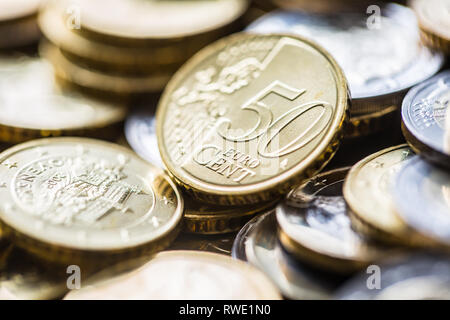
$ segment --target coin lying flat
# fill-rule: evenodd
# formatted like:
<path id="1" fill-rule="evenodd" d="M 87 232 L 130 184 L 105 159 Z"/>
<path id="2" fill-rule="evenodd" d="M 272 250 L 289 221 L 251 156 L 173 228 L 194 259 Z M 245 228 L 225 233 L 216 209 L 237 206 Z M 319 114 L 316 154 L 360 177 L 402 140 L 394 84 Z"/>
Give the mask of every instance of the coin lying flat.
<path id="1" fill-rule="evenodd" d="M 450 127 L 446 123 L 446 118 L 450 108 L 450 71 L 445 71 L 413 88 L 408 93 L 403 101 L 402 110 L 402 127 L 405 137 L 411 146 L 416 152 L 421 154 L 431 161 L 445 166 L 450 167 L 450 145 L 448 141 L 448 136 L 450 132 Z"/>
<path id="2" fill-rule="evenodd" d="M 22 18 L 36 14 L 37 11 L 43 0 L 2 0 L 0 3 L 0 21 L 3 22 Z"/>
<path id="3" fill-rule="evenodd" d="M 313 15 L 295 11 L 275 11 L 264 16 L 247 27 L 247 31 L 262 33 L 287 32 L 300 35 L 316 41 L 329 51 L 342 67 L 347 78 L 352 97 L 351 115 L 356 116 L 380 111 L 393 106 L 399 107 L 405 90 L 427 79 L 436 73 L 442 65 L 444 60 L 442 54 L 433 51 L 424 46 L 419 44 L 419 33 L 416 19 L 413 12 L 409 9 L 400 5 L 390 4 L 382 7 L 378 25 L 368 25 L 368 16 L 364 13 L 337 13 L 326 15 Z"/>
<path id="4" fill-rule="evenodd" d="M 113 2 L 106 0 L 91 1 L 87 0 L 77 0 L 69 2 L 79 7 L 82 14 L 80 33 L 88 33 L 96 38 L 106 39 L 110 41 L 140 41 L 162 39 L 181 38 L 201 34 L 224 27 L 239 18 L 245 11 L 248 5 L 246 0 L 191 1 L 180 0 L 174 1 L 117 0 Z M 108 14 L 103 14 L 106 7 Z"/>
<path id="5" fill-rule="evenodd" d="M 89 286 L 69 293 L 65 299 L 87 300 L 102 299 L 157 299 L 186 300 L 203 299 L 212 300 L 219 299 L 223 300 L 246 299 L 260 300 L 280 298 L 278 291 L 262 272 L 244 263 L 223 255 L 203 252 L 187 251 L 171 251 L 158 254 L 149 262 L 137 270 L 125 275 Z"/>
<path id="6" fill-rule="evenodd" d="M 0 21 L 0 49 L 12 49 L 16 48 L 23 47 L 37 43 L 41 35 L 35 16 L 33 16 L 15 21 L 9 22 L 5 24 Z"/>
<path id="7" fill-rule="evenodd" d="M 320 0 L 311 1 L 305 0 L 272 0 L 265 2 L 271 2 L 280 8 L 286 9 L 301 10 L 305 12 L 312 13 L 317 13 L 321 14 L 341 12 L 365 12 L 369 6 L 379 1 L 367 0 L 342 0 L 338 1 Z"/>
<path id="8" fill-rule="evenodd" d="M 258 268 L 268 275 L 274 283 L 278 286 L 284 297 L 291 299 L 322 299 L 329 298 L 334 291 L 343 280 L 343 279 L 334 275 L 323 273 L 304 264 L 292 258 L 281 246 L 277 238 L 277 227 L 275 213 L 273 210 L 262 215 L 255 217 L 244 226 L 236 237 L 233 245 L 232 252 L 233 257 L 247 262 Z"/>
<path id="9" fill-rule="evenodd" d="M 97 261 L 116 258 L 122 255 L 134 255 L 160 249 L 175 237 L 177 229 L 182 217 L 183 207 L 182 199 L 176 187 L 162 171 L 136 156 L 132 151 L 117 145 L 96 140 L 79 138 L 52 138 L 36 140 L 13 147 L 0 154 L 0 222 L 6 235 L 12 238 L 16 244 L 46 259 L 72 263 L 93 258 Z"/>
<path id="10" fill-rule="evenodd" d="M 41 59 L 10 56 L 1 56 L 0 61 L 0 142 L 16 143 L 42 137 L 68 135 L 84 135 L 112 139 L 117 136 L 127 112 L 126 106 L 105 103 L 79 95 L 63 91 L 55 85 L 53 77 L 53 70 L 47 61 Z M 16 94 L 19 92 L 27 92 L 22 95 Z"/>
<path id="11" fill-rule="evenodd" d="M 402 220 L 425 237 L 436 243 L 450 246 L 450 173 L 446 171 L 433 166 L 417 156 L 407 162 L 398 174 L 395 185 L 394 192 L 394 198 L 397 211 Z"/>
<path id="12" fill-rule="evenodd" d="M 232 233 L 215 235 L 201 235 L 197 234 L 181 233 L 171 245 L 167 250 L 190 250 L 205 251 L 230 256 L 231 254 L 233 242 L 236 236 L 236 233 Z"/>
<path id="13" fill-rule="evenodd" d="M 151 106 L 146 106 L 134 111 L 128 116 L 124 128 L 127 141 L 133 150 L 139 155 L 152 164 L 162 168 L 164 167 L 159 151 L 156 133 L 156 121 L 154 108 Z"/>
<path id="14" fill-rule="evenodd" d="M 399 256 L 391 259 L 379 265 L 380 274 L 380 287 L 376 289 L 373 287 L 368 287 L 368 280 L 369 274 L 365 272 L 356 276 L 343 286 L 336 295 L 336 299 L 351 300 L 439 300 L 446 300 L 450 299 L 450 260 L 444 256 L 437 256 L 421 254 L 407 256 Z M 369 282 L 373 286 L 378 284 L 375 282 Z"/>
<path id="15" fill-rule="evenodd" d="M 414 10 L 418 18 L 423 38 L 427 44 L 444 51 L 448 54 L 450 53 L 450 1 L 446 0 L 433 0 L 429 1 L 419 0 L 413 0 L 410 5 Z"/>
<path id="16" fill-rule="evenodd" d="M 350 210 L 353 225 L 360 232 L 383 242 L 411 245 L 424 245 L 424 240 L 416 237 L 402 220 L 398 217 L 392 197 L 392 188 L 396 175 L 405 163 L 405 161 L 413 156 L 413 153 L 407 145 L 400 145 L 382 150 L 365 158 L 353 166 L 348 175 L 344 186 L 343 193 Z"/>
<path id="17" fill-rule="evenodd" d="M 294 189 L 287 195 L 286 199 L 277 206 L 276 215 L 279 228 L 279 239 L 285 249 L 294 255 L 298 256 L 301 260 L 329 271 L 334 271 L 346 274 L 359 270 L 385 255 L 388 251 L 381 247 L 376 245 L 353 230 L 342 193 L 342 187 L 349 168 L 340 168 L 317 175 Z"/>
<path id="18" fill-rule="evenodd" d="M 346 116 L 348 94 L 344 76 L 335 61 L 324 51 L 311 42 L 294 36 L 274 35 L 256 35 L 241 33 L 222 39 L 202 50 L 180 69 L 167 86 L 160 101 L 157 112 L 157 131 L 158 143 L 162 158 L 169 172 L 197 199 L 216 204 L 242 204 L 269 201 L 281 193 L 285 193 L 292 183 L 316 172 L 327 163 L 337 148 Z"/>

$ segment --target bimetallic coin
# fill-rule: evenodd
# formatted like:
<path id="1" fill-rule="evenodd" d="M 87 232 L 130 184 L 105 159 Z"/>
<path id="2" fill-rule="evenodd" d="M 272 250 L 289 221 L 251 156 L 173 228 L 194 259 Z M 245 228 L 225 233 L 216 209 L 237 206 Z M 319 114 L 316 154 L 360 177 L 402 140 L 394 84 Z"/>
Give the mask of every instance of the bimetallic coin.
<path id="1" fill-rule="evenodd" d="M 383 242 L 418 246 L 422 246 L 426 244 L 421 237 L 417 237 L 399 217 L 398 217 L 392 196 L 392 189 L 395 182 L 395 178 L 398 172 L 405 163 L 405 161 L 413 156 L 412 150 L 406 145 L 400 145 L 382 150 L 365 158 L 353 166 L 348 175 L 345 182 L 343 192 L 346 201 L 349 208 L 353 226 L 360 232 Z"/>
<path id="2" fill-rule="evenodd" d="M 423 38 L 427 44 L 438 49 L 442 50 L 450 55 L 450 0 L 411 0 L 411 6 L 417 15 Z"/>
<path id="3" fill-rule="evenodd" d="M 133 150 L 140 156 L 154 165 L 163 168 L 164 166 L 159 152 L 156 134 L 156 123 L 155 112 L 153 106 L 146 106 L 134 111 L 128 116 L 124 127 L 126 139 Z"/>
<path id="4" fill-rule="evenodd" d="M 275 11 L 264 16 L 249 26 L 246 31 L 262 33 L 287 32 L 303 36 L 316 41 L 329 51 L 341 66 L 347 78 L 352 97 L 351 115 L 356 116 L 380 111 L 393 106 L 399 107 L 405 90 L 427 79 L 436 73 L 442 65 L 444 60 L 442 54 L 434 52 L 419 43 L 419 35 L 416 18 L 411 10 L 399 5 L 389 4 L 381 8 L 382 16 L 370 26 L 368 17 L 365 13 L 336 13 L 328 15 L 314 15 L 293 11 Z"/>
<path id="5" fill-rule="evenodd" d="M 276 211 L 276 216 L 279 227 L 279 239 L 285 249 L 305 262 L 319 267 L 325 270 L 348 274 L 361 269 L 388 253 L 387 249 L 376 245 L 353 230 L 342 193 L 343 183 L 350 168 L 340 168 L 317 175 L 291 191 L 283 202 L 278 205 Z"/>
<path id="6" fill-rule="evenodd" d="M 405 164 L 397 177 L 394 190 L 394 198 L 397 211 L 401 219 L 424 237 L 435 243 L 450 247 L 450 173 L 446 171 L 433 166 L 420 158 L 416 156 Z"/>
<path id="7" fill-rule="evenodd" d="M 0 222 L 5 233 L 9 237 L 19 246 L 46 259 L 72 263 L 93 259 L 97 261 L 116 259 L 124 256 L 132 256 L 161 249 L 175 237 L 182 218 L 183 201 L 176 187 L 161 169 L 152 166 L 127 149 L 113 144 L 91 139 L 75 138 L 52 138 L 37 140 L 15 146 L 0 154 Z"/>
<path id="8" fill-rule="evenodd" d="M 169 1 L 117 0 L 113 2 L 106 0 L 91 1 L 87 0 L 70 0 L 70 4 L 78 6 L 82 14 L 80 33 L 99 39 L 104 39 L 121 43 L 154 40 L 174 39 L 198 35 L 219 29 L 231 23 L 240 17 L 248 7 L 248 0 L 185 1 L 187 0 Z"/>
<path id="9" fill-rule="evenodd" d="M 185 202 L 184 225 L 184 230 L 189 233 L 210 234 L 220 234 L 234 232 L 238 231 L 246 222 L 256 214 L 269 210 L 275 207 L 277 201 L 260 204 L 255 204 L 243 206 L 227 206 L 215 205 L 215 206 L 197 201 L 187 196 L 184 197 Z"/>
<path id="10" fill-rule="evenodd" d="M 190 251 L 169 251 L 158 254 L 149 262 L 135 271 L 103 282 L 95 283 L 82 289 L 70 292 L 64 299 L 79 300 L 112 299 L 117 300 L 130 299 L 193 300 L 200 299 L 215 300 L 250 299 L 255 300 L 280 299 L 278 291 L 265 275 L 256 269 L 244 263 L 220 254 Z"/>
<path id="11" fill-rule="evenodd" d="M 337 293 L 335 298 L 345 300 L 446 300 L 450 299 L 450 260 L 444 256 L 420 254 L 394 257 L 377 265 L 380 277 L 379 281 L 375 280 L 369 280 L 367 271 L 356 276 L 345 284 Z"/>
<path id="12" fill-rule="evenodd" d="M 273 282 L 277 285 L 284 297 L 291 299 L 324 299 L 329 298 L 337 287 L 343 282 L 343 278 L 321 272 L 320 270 L 314 269 L 292 258 L 282 247 L 277 238 L 277 227 L 275 213 L 276 212 L 272 211 L 256 217 L 245 225 L 237 235 L 232 248 L 232 255 L 234 258 L 246 261 L 261 270 L 270 277 Z"/>
<path id="13" fill-rule="evenodd" d="M 294 36 L 276 35 L 261 35 L 241 33 L 223 39 L 203 49 L 180 69 L 167 86 L 160 101 L 157 112 L 157 131 L 158 143 L 162 158 L 170 174 L 197 199 L 215 204 L 234 205 L 269 201 L 286 192 L 293 183 L 313 174 L 325 165 L 336 151 L 347 115 L 348 98 L 345 78 L 336 62 L 322 49 L 311 42 Z"/>
<path id="14" fill-rule="evenodd" d="M 2 56 L 0 60 L 0 142 L 16 143 L 42 137 L 67 135 L 76 136 L 91 136 L 108 139 L 114 139 L 120 131 L 122 123 L 128 110 L 125 105 L 110 104 L 87 98 L 83 96 L 63 91 L 55 85 L 53 77 L 53 70 L 47 61 L 35 58 L 13 57 Z"/>
<path id="15" fill-rule="evenodd" d="M 450 121 L 446 118 L 450 108 L 450 71 L 445 71 L 410 90 L 403 101 L 402 110 L 402 127 L 405 137 L 413 149 L 431 161 L 444 166 L 450 167 L 450 146 L 448 137 L 450 133 L 450 127 L 446 122 Z"/>

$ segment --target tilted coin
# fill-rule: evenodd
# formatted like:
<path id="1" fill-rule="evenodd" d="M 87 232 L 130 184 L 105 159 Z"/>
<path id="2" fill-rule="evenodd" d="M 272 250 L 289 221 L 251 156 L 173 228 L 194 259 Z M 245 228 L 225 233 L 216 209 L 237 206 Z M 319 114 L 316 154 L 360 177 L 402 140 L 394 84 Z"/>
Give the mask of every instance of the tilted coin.
<path id="1" fill-rule="evenodd" d="M 397 176 L 394 191 L 394 198 L 397 211 L 401 219 L 423 236 L 435 243 L 450 247 L 450 173 L 446 171 L 433 166 L 417 156 L 407 162 Z"/>
<path id="2" fill-rule="evenodd" d="M 395 178 L 398 172 L 405 163 L 405 161 L 413 156 L 412 150 L 406 145 L 400 145 L 382 150 L 365 158 L 353 166 L 346 179 L 344 186 L 343 193 L 350 210 L 353 225 L 360 232 L 381 241 L 390 243 L 421 246 L 425 244 L 423 239 L 417 237 L 398 216 L 392 196 L 392 188 L 395 182 Z"/>
<path id="3" fill-rule="evenodd" d="M 372 276 L 365 272 L 356 276 L 345 284 L 337 293 L 335 298 L 345 300 L 446 300 L 450 299 L 450 260 L 445 256 L 421 254 L 414 254 L 394 257 L 377 265 L 377 269 L 372 269 Z M 374 277 L 375 271 L 380 277 L 378 282 Z M 370 275 L 374 280 L 368 279 Z"/>
<path id="4" fill-rule="evenodd" d="M 41 0 L 2 0 L 0 3 L 0 21 L 3 23 L 12 20 L 20 19 L 25 17 L 34 15 L 38 11 L 39 7 L 43 1 Z"/>
<path id="5" fill-rule="evenodd" d="M 90 136 L 108 139 L 112 139 L 117 136 L 121 129 L 121 125 L 128 111 L 125 105 L 110 104 L 102 102 L 79 95 L 63 91 L 55 85 L 53 77 L 53 70 L 48 62 L 42 59 L 10 56 L 1 56 L 0 61 L 0 142 L 16 143 L 42 137 L 67 135 L 76 136 Z"/>
<path id="6" fill-rule="evenodd" d="M 450 0 L 413 0 L 410 4 L 417 16 L 422 33 L 422 36 L 426 43 L 449 54 L 450 54 Z"/>
<path id="7" fill-rule="evenodd" d="M 277 238 L 277 224 L 274 210 L 254 218 L 245 225 L 237 235 L 233 245 L 232 252 L 233 257 L 247 262 L 258 268 L 268 275 L 278 287 L 283 295 L 290 299 L 324 299 L 329 298 L 334 291 L 342 282 L 343 278 L 331 274 L 327 274 L 302 263 L 292 258 L 282 247 Z"/>
<path id="8" fill-rule="evenodd" d="M 87 0 L 73 0 L 68 3 L 78 6 L 82 12 L 81 26 L 80 33 L 87 33 L 96 39 L 104 39 L 119 42 L 143 42 L 150 40 L 177 39 L 202 34 L 216 30 L 229 24 L 239 18 L 245 11 L 248 5 L 248 0 L 184 1 L 186 0 L 169 1 L 117 0 L 113 2 L 106 0 L 91 1 Z"/>
<path id="9" fill-rule="evenodd" d="M 183 201 L 174 183 L 159 169 L 150 165 L 130 150 L 110 143 L 84 138 L 52 138 L 35 140 L 15 146 L 0 154 L 0 222 L 5 233 L 9 237 L 19 246 L 46 259 L 72 263 L 90 260 L 98 262 L 155 251 L 167 245 L 176 235 L 183 211 Z"/>
<path id="10" fill-rule="evenodd" d="M 223 39 L 205 48 L 185 64 L 170 81 L 163 94 L 157 110 L 157 131 L 158 143 L 162 158 L 170 174 L 197 199 L 216 204 L 235 205 L 268 201 L 286 192 L 293 183 L 313 174 L 325 165 L 336 151 L 347 114 L 348 98 L 345 78 L 336 62 L 322 49 L 311 42 L 295 36 L 279 35 L 261 35 L 241 33 Z"/>
<path id="11" fill-rule="evenodd" d="M 450 108 L 450 69 L 422 83 L 410 90 L 403 101 L 402 110 L 402 127 L 405 137 L 413 149 L 424 156 L 429 160 L 444 166 L 450 167 L 450 146 L 448 138 L 450 131 L 450 127 L 446 123 L 446 118 Z"/>
<path id="12" fill-rule="evenodd" d="M 272 208 L 276 205 L 276 201 L 267 202 L 267 203 L 247 205 L 243 206 L 226 206 L 206 204 L 195 200 L 188 196 L 185 196 L 184 230 L 189 233 L 210 234 L 220 234 L 234 232 L 238 231 L 246 222 L 255 215 L 268 210 Z"/>
<path id="13" fill-rule="evenodd" d="M 400 106 L 405 90 L 427 79 L 436 73 L 442 65 L 444 60 L 442 54 L 433 51 L 424 46 L 419 44 L 419 32 L 416 19 L 411 9 L 395 4 L 389 4 L 380 8 L 382 15 L 371 25 L 365 13 L 336 13 L 328 15 L 312 15 L 295 11 L 275 11 L 264 16 L 249 26 L 246 31 L 262 33 L 287 32 L 300 35 L 316 41 L 331 53 L 343 69 L 348 81 L 352 97 L 351 115 L 356 116 L 380 111 L 392 106 Z"/>
<path id="14" fill-rule="evenodd" d="M 137 76 L 125 76 L 99 72 L 74 63 L 65 57 L 57 47 L 49 43 L 41 43 L 40 50 L 41 55 L 51 62 L 55 70 L 56 75 L 63 80 L 76 86 L 84 89 L 88 92 L 96 92 L 107 96 L 112 95 L 122 96 L 137 95 L 161 91 L 169 80 L 171 76 L 171 73 L 152 74 Z"/>
<path id="15" fill-rule="evenodd" d="M 233 299 L 250 299 L 255 300 L 276 299 L 280 298 L 278 291 L 266 276 L 256 269 L 242 262 L 233 259 L 224 255 L 204 252 L 188 251 L 169 251 L 158 254 L 149 262 L 135 271 L 103 282 L 95 283 L 80 290 L 70 292 L 65 298 L 74 300 L 115 299 L 178 299 L 186 300 L 203 299 L 211 300 L 216 299 L 226 300 Z"/>
<path id="16" fill-rule="evenodd" d="M 164 166 L 159 152 L 156 131 L 156 121 L 155 112 L 153 106 L 146 106 L 134 111 L 128 116 L 124 127 L 126 139 L 133 150 L 139 155 L 154 165 L 163 168 Z"/>
<path id="17" fill-rule="evenodd" d="M 342 187 L 349 168 L 342 168 L 319 174 L 295 188 L 287 195 L 286 199 L 276 207 L 276 216 L 279 227 L 279 238 L 284 248 L 304 261 L 328 271 L 334 271 L 346 274 L 359 270 L 387 254 L 388 250 L 371 242 L 353 230 L 342 193 Z"/>

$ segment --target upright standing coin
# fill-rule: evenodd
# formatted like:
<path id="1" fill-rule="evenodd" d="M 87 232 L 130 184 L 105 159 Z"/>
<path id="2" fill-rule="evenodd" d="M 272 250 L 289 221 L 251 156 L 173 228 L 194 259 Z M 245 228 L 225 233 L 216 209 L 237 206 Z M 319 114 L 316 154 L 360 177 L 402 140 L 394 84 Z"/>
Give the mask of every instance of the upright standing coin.
<path id="1" fill-rule="evenodd" d="M 128 143 L 135 152 L 149 162 L 161 168 L 164 167 L 159 151 L 156 133 L 156 123 L 155 112 L 153 106 L 146 106 L 134 111 L 128 116 L 126 121 L 124 130 L 126 139 Z"/>
<path id="2" fill-rule="evenodd" d="M 182 67 L 169 83 L 160 101 L 157 113 L 157 136 L 162 158 L 171 175 L 198 199 L 216 204 L 242 204 L 268 201 L 285 192 L 295 182 L 320 170 L 334 154 L 339 143 L 347 113 L 348 97 L 345 78 L 337 64 L 326 51 L 311 42 L 294 36 L 237 34 L 218 41 L 202 50 Z"/>
<path id="3" fill-rule="evenodd" d="M 6 234 L 18 245 L 47 259 L 73 263 L 91 258 L 93 262 L 101 262 L 106 259 L 115 259 L 124 255 L 131 256 L 160 249 L 175 237 L 178 226 L 182 218 L 183 206 L 182 199 L 176 187 L 161 169 L 152 166 L 127 149 L 113 144 L 95 140 L 78 138 L 54 138 L 37 140 L 15 146 L 0 154 L 0 222 Z"/>
<path id="4" fill-rule="evenodd" d="M 427 79 L 436 73 L 442 65 L 444 60 L 442 54 L 434 52 L 425 46 L 419 44 L 419 32 L 414 14 L 410 9 L 396 4 L 390 4 L 382 7 L 381 11 L 382 15 L 375 21 L 371 21 L 365 13 L 336 13 L 328 15 L 314 15 L 293 11 L 277 11 L 264 16 L 249 26 L 248 31 L 261 33 L 286 32 L 300 35 L 316 41 L 329 51 L 342 67 L 348 81 L 352 97 L 351 113 L 352 117 L 371 114 L 375 118 L 375 113 L 379 112 L 393 106 L 399 107 L 405 90 Z"/>
<path id="5" fill-rule="evenodd" d="M 435 243 L 450 247 L 450 173 L 446 171 L 433 166 L 417 156 L 411 160 L 407 162 L 403 168 L 398 174 L 395 185 L 394 194 L 395 202 L 399 216 L 409 225 L 423 236 Z"/>
<path id="6" fill-rule="evenodd" d="M 417 15 L 424 40 L 429 45 L 442 50 L 448 54 L 450 54 L 450 0 L 412 0 L 411 5 Z"/>
<path id="7" fill-rule="evenodd" d="M 247 299 L 257 300 L 264 299 L 280 299 L 278 291 L 262 272 L 244 263 L 223 255 L 211 253 L 190 251 L 170 251 L 158 254 L 155 258 L 137 270 L 123 276 L 97 283 L 79 290 L 70 292 L 65 298 L 74 300 L 115 299 L 121 300 L 130 299 L 179 299 L 183 300 L 204 299 L 218 299 L 222 300 Z"/>
<path id="8" fill-rule="evenodd" d="M 284 296 L 290 299 L 325 299 L 330 297 L 343 279 L 334 275 L 324 273 L 310 267 L 294 259 L 281 246 L 277 238 L 277 228 L 275 212 L 271 211 L 253 219 L 246 224 L 237 235 L 233 245 L 232 252 L 233 257 L 239 259 L 246 261 L 258 268 L 268 275 L 278 287 Z"/>
<path id="9" fill-rule="evenodd" d="M 386 254 L 387 250 L 370 242 L 352 229 L 350 220 L 342 193 L 342 187 L 349 168 L 342 168 L 319 174 L 291 191 L 283 202 L 276 209 L 280 241 L 285 249 L 302 260 L 325 270 L 348 274 L 361 269 Z"/>
<path id="10" fill-rule="evenodd" d="M 405 163 L 405 161 L 413 156 L 413 152 L 406 144 L 388 148 L 373 154 L 365 158 L 352 167 L 345 182 L 343 191 L 345 199 L 349 207 L 353 225 L 359 231 L 369 236 L 384 242 L 412 245 L 424 245 L 422 239 L 417 239 L 414 234 L 398 216 L 396 210 L 392 197 L 392 189 L 397 173 Z"/>
<path id="11" fill-rule="evenodd" d="M 56 86 L 53 77 L 53 71 L 49 63 L 41 59 L 19 57 L 1 56 L 0 61 L 0 141 L 7 143 L 17 143 L 42 137 L 69 135 L 74 136 L 90 136 L 108 139 L 113 139 L 118 136 L 127 112 L 127 106 L 106 103 L 64 91 Z M 20 92 L 27 94 L 18 94 Z"/>
<path id="12" fill-rule="evenodd" d="M 450 260 L 444 256 L 418 254 L 407 256 L 397 256 L 379 265 L 381 271 L 379 282 L 373 282 L 371 287 L 368 286 L 368 276 L 367 271 L 356 276 L 345 284 L 336 294 L 335 298 L 345 300 L 446 300 L 450 299 Z M 376 288 L 379 284 L 380 288 Z"/>
<path id="13" fill-rule="evenodd" d="M 444 72 L 421 84 L 410 90 L 403 101 L 402 110 L 402 127 L 405 137 L 411 146 L 416 152 L 421 154 L 431 161 L 450 168 L 450 146 L 447 141 L 450 130 L 450 126 L 446 125 L 446 118 L 450 108 L 450 70 Z"/>

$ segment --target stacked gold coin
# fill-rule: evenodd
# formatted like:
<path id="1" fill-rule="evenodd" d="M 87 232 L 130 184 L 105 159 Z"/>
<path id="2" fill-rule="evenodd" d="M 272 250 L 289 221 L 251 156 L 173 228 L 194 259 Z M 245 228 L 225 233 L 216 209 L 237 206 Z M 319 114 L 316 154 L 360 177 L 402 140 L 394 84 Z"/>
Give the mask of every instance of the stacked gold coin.
<path id="1" fill-rule="evenodd" d="M 205 45 L 226 34 L 235 31 L 248 5 L 246 0 L 194 1 L 142 1 L 138 0 L 100 1 L 76 0 L 78 1 L 50 1 L 40 14 L 39 19 L 40 28 L 49 41 L 41 46 L 41 53 L 52 61 L 57 77 L 64 82 L 94 94 L 121 96 L 132 96 L 161 91 L 173 73 L 191 56 Z"/>
<path id="2" fill-rule="evenodd" d="M 7 49 L 26 46 L 37 42 L 40 36 L 40 32 L 37 23 L 36 15 L 42 0 L 5 0 L 0 2 L 0 49 Z"/>

